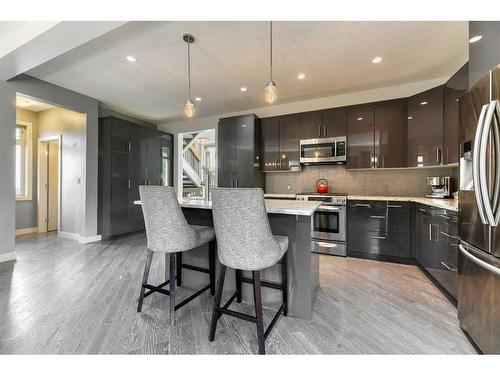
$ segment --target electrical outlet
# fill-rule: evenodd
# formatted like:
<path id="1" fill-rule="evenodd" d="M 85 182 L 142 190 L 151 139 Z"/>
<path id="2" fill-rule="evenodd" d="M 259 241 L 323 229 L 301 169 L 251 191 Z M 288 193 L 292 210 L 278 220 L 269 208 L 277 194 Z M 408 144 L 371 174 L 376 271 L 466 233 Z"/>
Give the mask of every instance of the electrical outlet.
<path id="1" fill-rule="evenodd" d="M 287 185 L 288 192 L 289 191 L 291 190 L 291 186 L 289 185 Z"/>

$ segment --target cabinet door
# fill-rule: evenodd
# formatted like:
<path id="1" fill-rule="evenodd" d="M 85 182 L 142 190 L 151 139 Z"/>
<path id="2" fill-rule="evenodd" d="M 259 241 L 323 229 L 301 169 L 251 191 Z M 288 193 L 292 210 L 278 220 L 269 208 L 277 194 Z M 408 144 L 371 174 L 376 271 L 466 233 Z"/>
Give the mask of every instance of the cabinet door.
<path id="1" fill-rule="evenodd" d="M 261 169 L 264 171 L 273 171 L 277 170 L 278 163 L 279 143 L 279 117 L 273 117 L 271 118 L 265 118 L 261 119 L 261 152 L 262 158 Z"/>
<path id="2" fill-rule="evenodd" d="M 250 188 L 254 187 L 254 172 L 253 168 L 254 162 L 254 142 L 255 120 L 255 115 L 238 116 L 234 121 L 235 135 L 235 154 L 234 187 L 241 188 Z"/>
<path id="3" fill-rule="evenodd" d="M 144 224 L 142 210 L 141 206 L 133 204 L 133 202 L 140 199 L 139 190 L 139 185 L 146 185 L 147 175 L 147 150 L 148 130 L 139 126 L 133 126 L 131 129 L 131 136 L 130 138 L 131 144 L 129 156 L 129 164 L 130 168 L 129 175 L 129 190 L 128 195 L 129 218 L 131 230 L 140 230 L 144 228 Z"/>
<path id="4" fill-rule="evenodd" d="M 404 167 L 406 164 L 405 147 L 405 127 L 406 123 L 405 118 L 405 106 L 403 100 L 387 101 L 375 104 L 374 126 L 375 130 L 374 137 L 374 166 L 378 168 L 389 168 Z"/>
<path id="5" fill-rule="evenodd" d="M 436 265 L 433 270 L 432 275 L 456 300 L 458 292 L 458 245 L 459 241 L 457 237 L 458 227 L 456 219 L 456 214 L 453 213 L 448 216 L 443 215 L 439 221 L 439 228 L 438 239 L 436 249 Z"/>
<path id="6" fill-rule="evenodd" d="M 148 184 L 157 186 L 161 184 L 161 144 L 162 146 L 161 137 L 161 133 L 152 130 L 148 130 L 147 147 L 147 176 Z"/>
<path id="7" fill-rule="evenodd" d="M 323 116 L 323 127 L 326 137 L 333 137 L 346 136 L 347 132 L 347 111 L 344 109 L 330 109 L 322 112 Z"/>
<path id="8" fill-rule="evenodd" d="M 347 144 L 347 167 L 351 169 L 356 168 L 371 168 L 374 149 L 374 110 L 373 105 L 364 105 L 350 108 L 348 111 L 347 125 L 348 123 Z"/>
<path id="9" fill-rule="evenodd" d="M 408 121 L 407 132 L 408 136 L 407 151 L 407 162 L 409 167 L 422 166 L 429 166 L 442 164 L 443 138 L 443 85 L 416 95 L 408 99 Z"/>
<path id="10" fill-rule="evenodd" d="M 417 228 L 418 244 L 417 255 L 417 260 L 421 266 L 427 269 L 432 267 L 435 263 L 434 254 L 433 228 L 431 225 L 430 212 L 425 207 L 418 205 L 416 214 Z"/>
<path id="11" fill-rule="evenodd" d="M 443 126 L 443 163 L 446 164 L 457 163 L 459 160 L 458 133 L 459 129 L 459 98 L 468 90 L 468 64 L 465 64 L 458 72 L 454 74 L 446 84 L 444 88 L 444 103 Z"/>
<path id="12" fill-rule="evenodd" d="M 278 168 L 282 170 L 290 170 L 290 162 L 292 162 L 296 165 L 299 163 L 300 155 L 299 151 L 300 147 L 299 143 L 303 135 L 301 128 L 302 128 L 299 115 L 289 115 L 285 116 L 281 116 L 279 120 L 279 141 L 280 145 L 279 150 L 279 157 Z"/>
<path id="13" fill-rule="evenodd" d="M 224 119 L 220 119 L 218 129 L 217 157 L 218 169 L 218 187 L 234 187 L 235 173 L 236 150 L 235 143 L 235 118 L 228 118 Z"/>
<path id="14" fill-rule="evenodd" d="M 300 114 L 300 129 L 299 131 L 300 135 L 299 139 L 308 139 L 321 138 L 326 136 L 325 131 L 323 124 L 323 111 L 314 111 L 312 112 L 305 112 Z"/>

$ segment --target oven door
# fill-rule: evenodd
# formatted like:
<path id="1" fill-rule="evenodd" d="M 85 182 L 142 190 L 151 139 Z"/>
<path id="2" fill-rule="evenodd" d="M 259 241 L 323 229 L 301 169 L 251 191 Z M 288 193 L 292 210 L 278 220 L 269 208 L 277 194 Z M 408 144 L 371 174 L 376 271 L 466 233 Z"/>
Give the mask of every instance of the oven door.
<path id="1" fill-rule="evenodd" d="M 346 241 L 346 233 L 345 229 L 346 223 L 346 206 L 328 206 L 324 205 L 319 207 L 312 217 L 312 238 L 317 239 L 339 241 Z"/>

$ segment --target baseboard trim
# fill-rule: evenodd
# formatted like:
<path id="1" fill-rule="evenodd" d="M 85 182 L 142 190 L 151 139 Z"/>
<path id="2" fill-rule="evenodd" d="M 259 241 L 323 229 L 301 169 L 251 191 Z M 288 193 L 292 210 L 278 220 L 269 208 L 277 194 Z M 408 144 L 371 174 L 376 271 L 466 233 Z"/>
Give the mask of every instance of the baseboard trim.
<path id="1" fill-rule="evenodd" d="M 13 261 L 11 260 L 16 260 L 16 253 L 15 251 L 13 252 L 2 254 L 0 254 L 0 263 L 4 262 Z"/>
<path id="2" fill-rule="evenodd" d="M 78 241 L 80 239 L 80 235 L 76 233 L 67 232 L 61 231 L 59 231 L 58 236 L 61 238 L 69 239 Z"/>
<path id="3" fill-rule="evenodd" d="M 66 232 L 60 231 L 59 233 L 59 237 L 62 238 L 74 240 L 79 242 L 80 243 L 85 244 L 94 242 L 101 241 L 102 237 L 101 235 L 97 235 L 88 237 L 84 237 L 76 233 Z"/>
<path id="4" fill-rule="evenodd" d="M 15 234 L 17 236 L 34 233 L 38 233 L 38 227 L 35 227 L 31 228 L 26 228 L 16 229 Z"/>
<path id="5" fill-rule="evenodd" d="M 101 241 L 102 237 L 101 235 L 94 235 L 96 236 L 86 237 L 80 236 L 78 240 L 80 244 L 81 243 L 84 244 L 89 243 Z"/>

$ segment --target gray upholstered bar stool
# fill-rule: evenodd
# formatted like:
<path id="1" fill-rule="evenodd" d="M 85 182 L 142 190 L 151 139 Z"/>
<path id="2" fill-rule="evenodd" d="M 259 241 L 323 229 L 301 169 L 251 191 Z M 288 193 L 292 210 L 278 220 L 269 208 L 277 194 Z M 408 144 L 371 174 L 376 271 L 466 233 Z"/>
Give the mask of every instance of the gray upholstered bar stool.
<path id="1" fill-rule="evenodd" d="M 287 253 L 288 245 L 288 237 L 284 236 L 273 235 L 271 229 L 267 215 L 264 197 L 262 189 L 240 189 L 218 188 L 212 190 L 212 206 L 214 227 L 217 239 L 218 249 L 218 256 L 221 266 L 213 310 L 209 340 L 214 341 L 217 322 L 221 315 L 225 314 L 256 323 L 257 330 L 259 354 L 265 354 L 265 340 L 272 330 L 281 314 L 287 315 L 288 271 Z M 281 290 L 283 302 L 268 328 L 264 332 L 261 292 L 261 285 L 267 287 Z M 228 309 L 230 305 L 237 297 L 237 303 L 241 301 L 241 282 L 251 282 L 253 287 L 256 317 Z M 236 291 L 230 299 L 221 308 L 221 304 L 226 268 L 231 267 L 236 270 Z M 277 263 L 281 260 L 282 282 L 276 283 L 268 281 L 261 281 L 260 271 Z M 252 271 L 252 279 L 243 277 L 241 271 Z"/>
<path id="2" fill-rule="evenodd" d="M 212 227 L 188 225 L 179 204 L 173 187 L 153 186 L 140 186 L 139 189 L 147 236 L 147 254 L 137 311 L 141 311 L 144 298 L 155 292 L 170 295 L 170 324 L 175 325 L 175 311 L 209 289 L 212 296 L 215 294 L 215 251 L 216 245 L 214 231 Z M 199 290 L 192 295 L 175 305 L 175 282 L 177 278 L 177 285 L 181 286 L 181 276 L 182 268 L 188 269 L 209 274 L 209 284 Z M 182 263 L 182 252 L 196 248 L 209 242 L 209 268 L 207 269 Z M 165 253 L 165 282 L 157 286 L 147 284 L 152 258 L 154 252 Z M 170 267 L 167 271 L 167 261 L 170 257 Z M 169 290 L 162 289 L 169 283 Z"/>

